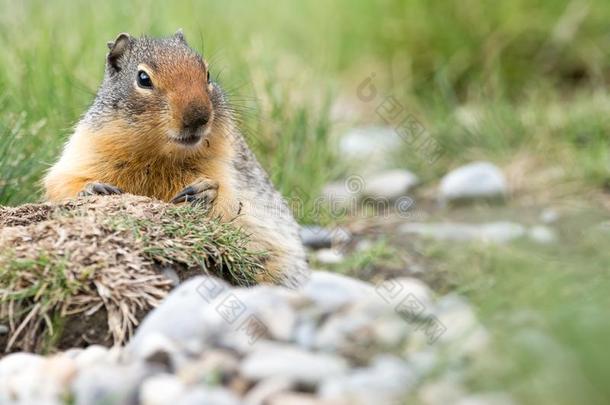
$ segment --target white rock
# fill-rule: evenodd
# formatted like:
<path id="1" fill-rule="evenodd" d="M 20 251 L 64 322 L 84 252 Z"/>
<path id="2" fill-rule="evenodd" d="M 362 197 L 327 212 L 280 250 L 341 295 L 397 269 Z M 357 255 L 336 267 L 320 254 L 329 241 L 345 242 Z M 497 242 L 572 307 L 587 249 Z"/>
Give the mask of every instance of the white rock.
<path id="1" fill-rule="evenodd" d="M 526 235 L 526 228 L 521 224 L 510 222 L 492 222 L 481 224 L 449 223 L 408 223 L 404 224 L 400 227 L 400 231 L 407 234 L 411 234 L 427 238 L 444 241 L 454 241 L 465 242 L 476 241 L 490 243 L 506 243 Z"/>
<path id="2" fill-rule="evenodd" d="M 81 369 L 94 365 L 97 365 L 101 363 L 109 363 L 109 351 L 106 347 L 99 345 L 91 345 L 86 348 L 79 353 L 77 355 L 75 359 L 77 367 Z"/>
<path id="3" fill-rule="evenodd" d="M 501 170 L 494 165 L 488 162 L 474 162 L 455 169 L 449 173 L 441 180 L 439 196 L 442 201 L 483 198 L 497 198 L 506 196 L 508 192 L 506 180 Z"/>
<path id="4" fill-rule="evenodd" d="M 160 333 L 151 333 L 142 340 L 141 347 L 138 352 L 139 359 L 148 359 L 160 353 L 165 353 L 169 355 L 176 353 L 178 350 L 176 346 L 169 338 L 164 335 Z"/>
<path id="5" fill-rule="evenodd" d="M 141 386 L 139 395 L 142 405 L 173 405 L 178 404 L 180 399 L 186 392 L 186 387 L 176 376 L 168 374 L 159 374 L 146 379 Z"/>
<path id="6" fill-rule="evenodd" d="M 356 161 L 365 165 L 365 167 L 371 169 L 384 167 L 389 156 L 403 145 L 403 141 L 393 127 L 387 127 L 369 126 L 371 127 L 356 128 L 349 131 L 341 137 L 339 147 L 341 156 L 348 161 Z"/>
<path id="7" fill-rule="evenodd" d="M 408 354 L 409 363 L 415 372 L 419 377 L 423 378 L 427 377 L 429 373 L 434 371 L 435 367 L 437 367 L 439 363 L 439 357 L 437 353 L 433 347 L 429 346 L 425 349 L 421 350 Z"/>
<path id="8" fill-rule="evenodd" d="M 352 210 L 357 207 L 360 189 L 350 190 L 346 184 L 346 181 L 339 181 L 326 184 L 323 188 L 321 198 L 324 205 L 330 209 L 331 214 L 339 215 L 347 210 Z"/>
<path id="9" fill-rule="evenodd" d="M 358 302 L 370 302 L 373 304 L 386 304 L 377 294 L 373 286 L 357 279 L 335 273 L 323 271 L 313 271 L 310 279 L 301 289 L 302 293 L 318 305 L 329 310 L 334 310 L 349 303 Z"/>
<path id="10" fill-rule="evenodd" d="M 554 209 L 550 208 L 548 208 L 543 211 L 540 216 L 540 220 L 544 223 L 547 224 L 551 224 L 557 222 L 558 219 L 559 221 L 560 216 L 559 212 Z"/>
<path id="11" fill-rule="evenodd" d="M 338 251 L 334 249 L 322 249 L 317 251 L 315 255 L 317 261 L 323 264 L 331 265 L 340 263 L 344 260 L 344 256 Z"/>
<path id="12" fill-rule="evenodd" d="M 350 311 L 348 312 L 341 312 L 333 314 L 319 329 L 315 341 L 315 347 L 324 351 L 329 351 L 344 352 L 352 345 L 363 347 L 370 345 L 372 340 L 372 326 L 375 320 L 372 316 L 360 311 Z"/>
<path id="13" fill-rule="evenodd" d="M 187 347 L 195 351 L 199 351 L 209 335 L 216 333 L 227 327 L 219 316 L 211 320 L 212 324 L 205 322 L 203 311 L 212 302 L 214 302 L 231 288 L 228 284 L 216 278 L 200 276 L 188 280 L 177 287 L 162 301 L 161 305 L 149 313 L 138 328 L 127 348 L 129 352 L 141 357 L 141 351 L 146 348 L 143 343 L 147 336 L 153 334 L 161 334 L 170 340 L 179 347 Z"/>
<path id="14" fill-rule="evenodd" d="M 408 191 L 418 184 L 418 180 L 417 176 L 407 170 L 390 170 L 378 173 L 365 178 L 364 189 L 361 196 L 375 199 L 379 199 L 392 201 L 402 196 L 406 195 Z"/>
<path id="15" fill-rule="evenodd" d="M 182 382 L 189 386 L 203 383 L 209 380 L 211 376 L 222 378 L 226 376 L 234 375 L 238 371 L 239 362 L 234 353 L 227 350 L 213 349 L 204 351 L 200 358 L 195 360 L 187 358 L 178 365 L 175 373 Z"/>
<path id="16" fill-rule="evenodd" d="M 107 404 L 128 404 L 134 402 L 138 394 L 138 388 L 141 383 L 149 373 L 154 372 L 149 366 L 145 366 L 141 363 L 131 363 L 127 365 L 112 365 L 106 364 L 88 367 L 80 371 L 72 384 L 71 389 L 74 396 L 74 405 Z"/>
<path id="17" fill-rule="evenodd" d="M 267 379 L 261 381 L 248 391 L 246 395 L 243 399 L 243 402 L 248 405 L 263 405 L 267 403 L 271 397 L 279 393 L 291 390 L 295 385 L 293 381 L 282 376 L 275 378 Z"/>
<path id="18" fill-rule="evenodd" d="M 395 308 L 408 297 L 413 297 L 424 307 L 430 311 L 432 306 L 432 301 L 433 295 L 431 290 L 425 283 L 418 279 L 411 277 L 400 277 L 402 278 L 397 278 L 386 280 L 378 284 L 375 288 L 378 295 L 394 308 Z"/>
<path id="19" fill-rule="evenodd" d="M 320 399 L 315 396 L 311 394 L 288 392 L 283 392 L 272 396 L 265 405 L 350 405 L 350 403 L 346 401 L 341 400 L 337 401 L 328 401 Z"/>
<path id="20" fill-rule="evenodd" d="M 472 395 L 462 398 L 456 402 L 456 405 L 512 405 L 515 403 L 508 394 L 500 392 L 493 392 L 489 393 L 481 393 Z"/>
<path id="21" fill-rule="evenodd" d="M 37 404 L 49 405 L 63 403 L 63 398 L 67 393 L 70 382 L 74 378 L 77 369 L 74 360 L 62 354 L 56 355 L 46 358 L 26 353 L 14 353 L 7 356 L 0 361 L 0 403 Z"/>
<path id="22" fill-rule="evenodd" d="M 523 225 L 517 223 L 507 222 L 494 222 L 480 225 L 479 230 L 479 239 L 482 241 L 496 243 L 505 243 L 523 236 L 525 232 L 525 229 Z"/>
<path id="23" fill-rule="evenodd" d="M 386 404 L 402 403 L 416 382 L 415 374 L 403 361 L 395 357 L 387 355 L 382 355 L 375 359 L 371 367 L 357 369 L 346 375 L 326 379 L 318 390 L 318 394 L 324 399 L 331 400 L 347 400 L 353 404 L 371 404 L 375 403 Z"/>
<path id="24" fill-rule="evenodd" d="M 376 345 L 386 348 L 389 347 L 399 347 L 402 342 L 407 338 L 411 329 L 404 319 L 394 315 L 391 316 L 381 317 L 371 324 L 371 332 Z"/>
<path id="25" fill-rule="evenodd" d="M 538 225 L 530 228 L 528 232 L 528 236 L 534 241 L 540 244 L 549 244 L 553 243 L 557 241 L 557 235 L 555 231 L 547 226 Z"/>
<path id="26" fill-rule="evenodd" d="M 451 345 L 456 351 L 456 353 L 467 355 L 479 352 L 486 349 L 490 339 L 487 331 L 479 322 L 470 304 L 463 298 L 455 294 L 450 294 L 441 298 L 437 304 L 437 318 L 444 329 L 438 331 L 438 341 L 442 343 Z"/>
<path id="27" fill-rule="evenodd" d="M 218 387 L 198 387 L 188 391 L 181 396 L 178 401 L 170 405 L 242 405 L 243 403 L 231 392 L 226 389 Z"/>
<path id="28" fill-rule="evenodd" d="M 298 292 L 280 287 L 261 285 L 250 288 L 245 288 L 233 289 L 232 292 L 237 299 L 241 302 L 246 309 L 245 318 L 252 315 L 266 330 L 265 335 L 276 340 L 284 341 L 288 341 L 292 339 L 296 323 L 296 314 L 292 305 L 298 305 L 302 300 Z"/>
<path id="29" fill-rule="evenodd" d="M 329 378 L 345 373 L 348 369 L 348 365 L 345 359 L 334 355 L 321 353 L 310 352 L 291 346 L 271 343 L 267 345 L 260 345 L 244 359 L 240 367 L 241 375 L 250 380 L 257 381 L 272 378 L 283 377 L 303 384 L 314 385 Z"/>
<path id="30" fill-rule="evenodd" d="M 303 309 L 299 315 L 300 320 L 297 325 L 295 330 L 294 339 L 295 343 L 300 347 L 307 349 L 310 349 L 314 347 L 316 337 L 318 320 L 321 317 L 308 314 Z"/>
<path id="31" fill-rule="evenodd" d="M 418 402 L 424 405 L 441 405 L 452 404 L 456 402 L 465 395 L 464 388 L 458 383 L 449 379 L 444 379 L 427 383 L 419 389 L 418 398 Z"/>
<path id="32" fill-rule="evenodd" d="M 42 370 L 45 360 L 42 356 L 26 353 L 14 353 L 6 356 L 0 360 L 0 403 L 5 403 L 9 404 L 13 400 L 17 403 L 25 404 L 43 400 L 45 404 L 50 402 L 59 398 L 57 394 L 42 392 L 40 385 L 40 380 L 44 377 Z"/>

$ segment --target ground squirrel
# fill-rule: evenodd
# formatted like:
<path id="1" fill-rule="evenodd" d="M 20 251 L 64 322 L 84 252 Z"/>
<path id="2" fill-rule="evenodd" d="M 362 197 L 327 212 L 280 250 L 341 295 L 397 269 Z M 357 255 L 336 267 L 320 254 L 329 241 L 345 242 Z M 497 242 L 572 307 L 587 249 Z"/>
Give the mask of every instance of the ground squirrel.
<path id="1" fill-rule="evenodd" d="M 295 284 L 307 271 L 304 252 L 299 235 L 299 229 L 283 198 L 275 189 L 243 138 L 236 126 L 232 108 L 219 85 L 211 80 L 208 63 L 187 44 L 182 31 L 168 38 L 135 38 L 124 32 L 109 44 L 104 78 L 93 103 L 77 125 L 58 162 L 49 170 L 44 179 L 47 200 L 53 201 L 89 194 L 114 194 L 123 192 L 147 196 L 174 203 L 197 201 L 209 205 L 210 214 L 235 223 L 250 234 L 253 248 L 266 250 L 270 254 L 266 266 L 269 275 L 259 281 L 279 281 L 285 284 Z"/>

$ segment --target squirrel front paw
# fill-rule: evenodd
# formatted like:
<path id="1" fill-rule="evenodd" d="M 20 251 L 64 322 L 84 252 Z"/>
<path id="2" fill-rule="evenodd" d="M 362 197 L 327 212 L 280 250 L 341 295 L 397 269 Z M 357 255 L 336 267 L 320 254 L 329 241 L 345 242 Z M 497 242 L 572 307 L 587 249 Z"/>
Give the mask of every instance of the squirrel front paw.
<path id="1" fill-rule="evenodd" d="M 194 204 L 201 204 L 210 207 L 217 198 L 218 194 L 219 183 L 216 181 L 203 179 L 193 183 L 185 188 L 172 199 L 170 203 L 175 203 L 190 202 Z"/>
<path id="2" fill-rule="evenodd" d="M 93 182 L 85 185 L 85 187 L 78 194 L 79 197 L 84 196 L 101 195 L 105 195 L 122 194 L 123 192 L 122 190 L 114 186 L 105 183 Z"/>

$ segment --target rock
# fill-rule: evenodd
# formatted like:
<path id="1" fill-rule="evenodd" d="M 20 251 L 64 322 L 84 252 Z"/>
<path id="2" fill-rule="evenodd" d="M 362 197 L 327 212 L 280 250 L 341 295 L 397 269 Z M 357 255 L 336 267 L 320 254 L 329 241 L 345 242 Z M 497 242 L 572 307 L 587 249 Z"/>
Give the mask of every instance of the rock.
<path id="1" fill-rule="evenodd" d="M 62 399 L 67 393 L 69 385 L 76 372 L 76 365 L 74 360 L 62 354 L 56 355 L 46 358 L 26 353 L 16 353 L 5 356 L 0 362 L 0 403 L 39 404 L 51 405 L 63 403 Z"/>
<path id="2" fill-rule="evenodd" d="M 124 404 L 135 404 L 138 393 L 138 388 L 140 384 L 147 376 L 154 371 L 140 363 L 132 363 L 128 365 L 103 365 L 93 366 L 80 370 L 76 378 L 72 384 L 72 390 L 75 405 L 99 405 L 111 403 Z"/>
<path id="3" fill-rule="evenodd" d="M 314 348 L 318 322 L 322 315 L 322 314 L 311 313 L 302 309 L 299 317 L 300 319 L 295 329 L 294 340 L 297 345 L 302 348 L 309 349 Z"/>
<path id="4" fill-rule="evenodd" d="M 383 168 L 387 163 L 388 157 L 402 146 L 403 142 L 393 127 L 388 127 L 368 126 L 370 127 L 356 128 L 351 130 L 341 137 L 339 145 L 340 155 L 348 162 L 356 162 L 359 168 L 364 168 L 369 170 Z"/>
<path id="5" fill-rule="evenodd" d="M 254 386 L 246 395 L 243 400 L 244 403 L 248 405 L 262 405 L 269 404 L 271 396 L 276 396 L 277 394 L 291 390 L 295 385 L 293 381 L 281 376 L 280 377 L 263 380 Z"/>
<path id="6" fill-rule="evenodd" d="M 456 403 L 461 398 L 465 395 L 465 391 L 462 385 L 450 379 L 445 378 L 440 380 L 429 382 L 423 385 L 418 392 L 418 403 L 425 405 L 443 405 Z"/>
<path id="7" fill-rule="evenodd" d="M 267 405 L 350 405 L 350 403 L 342 400 L 334 401 L 329 401 L 318 398 L 311 394 L 298 393 L 290 392 L 280 393 L 272 396 L 266 404 Z"/>
<path id="8" fill-rule="evenodd" d="M 489 334 L 479 322 L 470 304 L 463 298 L 455 294 L 450 294 L 443 297 L 438 301 L 436 314 L 439 324 L 436 328 L 436 338 L 440 343 L 449 344 L 454 348 L 456 354 L 460 354 L 469 355 L 484 350 L 489 342 Z"/>
<path id="9" fill-rule="evenodd" d="M 307 385 L 315 385 L 329 378 L 345 373 L 348 369 L 348 365 L 344 358 L 329 354 L 310 352 L 292 346 L 270 343 L 264 346 L 261 345 L 244 359 L 240 367 L 241 374 L 246 378 L 253 381 L 258 381 L 271 378 L 283 377 Z"/>
<path id="10" fill-rule="evenodd" d="M 58 354 L 48 358 L 43 366 L 43 373 L 48 376 L 52 376 L 53 381 L 52 383 L 64 388 L 73 380 L 77 372 L 77 366 L 74 360 L 62 354 Z"/>
<path id="11" fill-rule="evenodd" d="M 507 222 L 494 222 L 480 225 L 478 229 L 478 239 L 482 241 L 496 243 L 505 243 L 523 236 L 525 232 L 523 225 L 517 223 Z"/>
<path id="12" fill-rule="evenodd" d="M 501 198 L 506 196 L 508 192 L 506 179 L 500 169 L 488 162 L 474 162 L 455 169 L 446 175 L 441 181 L 439 195 L 441 201 L 446 201 L 465 200 L 482 198 L 487 199 Z"/>
<path id="13" fill-rule="evenodd" d="M 352 239 L 352 235 L 347 229 L 340 227 L 336 227 L 332 229 L 329 229 L 317 226 L 302 226 L 300 233 L 301 239 L 304 245 L 312 249 L 317 249 L 330 248 L 335 245 L 339 244 L 341 245 L 347 243 Z"/>
<path id="14" fill-rule="evenodd" d="M 426 284 L 420 280 L 412 277 L 403 277 L 386 280 L 378 284 L 375 288 L 378 295 L 385 301 L 394 308 L 395 308 L 409 297 L 418 301 L 422 307 L 427 308 L 430 312 L 432 305 L 432 292 Z"/>
<path id="15" fill-rule="evenodd" d="M 444 241 L 450 241 L 469 242 L 473 241 L 503 244 L 526 235 L 526 228 L 521 224 L 510 222 L 492 222 L 481 224 L 449 223 L 409 223 L 403 224 L 400 228 L 401 233 L 411 234 L 427 238 Z"/>
<path id="16" fill-rule="evenodd" d="M 139 398 L 142 405 L 171 405 L 178 404 L 180 399 L 186 393 L 186 387 L 176 376 L 168 374 L 159 374 L 146 379 L 141 386 Z"/>
<path id="17" fill-rule="evenodd" d="M 301 289 L 302 293 L 322 308 L 331 311 L 349 303 L 358 302 L 371 302 L 379 304 L 384 304 L 380 297 L 376 293 L 372 285 L 356 279 L 338 274 L 324 271 L 313 271 L 309 280 Z"/>
<path id="18" fill-rule="evenodd" d="M 559 220 L 560 216 L 559 212 L 554 209 L 550 208 L 543 210 L 541 214 L 540 215 L 540 219 L 543 223 L 547 224 L 551 224 L 556 222 Z"/>
<path id="19" fill-rule="evenodd" d="M 323 264 L 329 265 L 338 264 L 344 260 L 344 256 L 339 251 L 332 249 L 322 249 L 317 251 L 315 256 L 317 261 Z"/>
<path id="20" fill-rule="evenodd" d="M 90 366 L 97 365 L 103 363 L 108 363 L 110 358 L 109 351 L 106 347 L 99 345 L 91 345 L 86 348 L 76 355 L 75 359 L 78 369 L 82 369 Z"/>
<path id="21" fill-rule="evenodd" d="M 44 401 L 44 403 L 49 403 L 58 397 L 57 392 L 55 395 L 41 392 L 40 387 L 41 380 L 44 376 L 42 370 L 45 360 L 42 356 L 26 353 L 14 353 L 5 356 L 0 361 L 0 403 L 10 403 L 14 400 L 17 403 L 34 403 L 37 401 Z"/>
<path id="22" fill-rule="evenodd" d="M 331 215 L 335 216 L 339 216 L 348 210 L 352 210 L 357 207 L 360 189 L 356 188 L 352 190 L 349 188 L 345 181 L 338 181 L 329 183 L 323 187 L 321 198 L 322 198 L 323 206 L 330 210 Z"/>
<path id="23" fill-rule="evenodd" d="M 493 392 L 489 393 L 481 393 L 467 396 L 462 398 L 456 402 L 456 405 L 512 405 L 515 403 L 508 394 L 500 392 Z"/>
<path id="24" fill-rule="evenodd" d="M 439 357 L 436 351 L 429 347 L 426 349 L 411 353 L 408 355 L 409 363 L 412 368 L 420 380 L 428 376 L 429 373 L 433 372 L 435 368 L 439 363 Z"/>
<path id="25" fill-rule="evenodd" d="M 339 312 L 332 315 L 320 328 L 316 336 L 315 347 L 324 351 L 329 351 L 338 352 L 342 354 L 348 354 L 356 345 L 356 352 L 362 351 L 362 347 L 370 347 L 373 338 L 372 325 L 375 319 L 371 316 L 365 313 L 358 311 L 350 311 L 348 312 Z"/>
<path id="26" fill-rule="evenodd" d="M 346 400 L 353 404 L 366 404 L 377 403 L 384 404 L 401 403 L 410 392 L 416 381 L 414 372 L 401 359 L 387 355 L 382 355 L 375 359 L 371 367 L 357 369 L 346 375 L 338 376 L 324 380 L 318 391 L 321 398 L 329 400 Z"/>
<path id="27" fill-rule="evenodd" d="M 364 188 L 361 194 L 362 197 L 380 200 L 392 201 L 398 198 L 406 195 L 408 191 L 418 184 L 418 180 L 417 176 L 407 170 L 400 170 L 396 169 L 377 173 L 365 178 Z"/>
<path id="28" fill-rule="evenodd" d="M 393 315 L 379 318 L 371 324 L 371 333 L 375 342 L 376 346 L 386 348 L 399 348 L 401 344 L 409 335 L 410 329 L 405 320 Z"/>
<path id="29" fill-rule="evenodd" d="M 200 276 L 187 280 L 176 288 L 162 301 L 161 305 L 149 313 L 144 319 L 127 347 L 127 351 L 141 357 L 141 351 L 147 347 L 142 344 L 150 334 L 161 334 L 167 338 L 179 347 L 185 347 L 197 352 L 201 350 L 201 345 L 205 344 L 206 338 L 227 328 L 223 319 L 218 316 L 212 319 L 207 319 L 212 323 L 206 323 L 203 312 L 210 302 L 214 301 L 224 292 L 229 291 L 229 285 L 223 281 L 213 277 Z"/>
<path id="30" fill-rule="evenodd" d="M 218 387 L 198 387 L 188 391 L 181 396 L 178 401 L 169 405 L 242 405 L 243 403 L 233 393 L 226 389 Z"/>
<path id="31" fill-rule="evenodd" d="M 234 353 L 227 350 L 216 349 L 214 350 L 206 350 L 199 359 L 193 360 L 186 362 L 177 370 L 176 374 L 185 384 L 190 385 L 205 383 L 213 383 L 210 378 L 222 379 L 227 378 L 236 374 L 238 370 L 239 363 Z"/>
<path id="32" fill-rule="evenodd" d="M 557 236 L 554 230 L 546 226 L 538 225 L 532 227 L 528 230 L 528 234 L 529 238 L 536 242 L 540 244 L 550 244 L 556 242 Z"/>
<path id="33" fill-rule="evenodd" d="M 137 358 L 149 362 L 158 364 L 168 369 L 173 368 L 172 357 L 177 356 L 178 350 L 175 344 L 166 336 L 160 333 L 151 333 L 142 339 L 141 346 L 137 353 Z"/>
<path id="34" fill-rule="evenodd" d="M 248 288 L 234 289 L 232 292 L 235 298 L 239 300 L 241 304 L 245 309 L 245 313 L 242 317 L 244 321 L 250 317 L 260 326 L 261 337 L 269 338 L 281 341 L 288 341 L 292 340 L 296 323 L 296 314 L 293 306 L 299 306 L 306 302 L 296 291 L 278 287 L 273 287 L 266 285 L 260 285 L 252 288 Z M 247 331 L 233 328 L 243 337 L 247 337 Z M 236 334 L 231 331 L 231 335 Z"/>

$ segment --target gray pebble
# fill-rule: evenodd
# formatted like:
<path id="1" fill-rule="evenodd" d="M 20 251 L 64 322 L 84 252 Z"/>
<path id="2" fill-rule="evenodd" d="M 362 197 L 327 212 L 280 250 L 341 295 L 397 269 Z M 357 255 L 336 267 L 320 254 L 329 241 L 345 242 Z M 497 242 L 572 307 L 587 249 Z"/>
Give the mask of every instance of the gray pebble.
<path id="1" fill-rule="evenodd" d="M 253 381 L 258 381 L 271 378 L 283 377 L 302 384 L 315 385 L 331 377 L 343 374 L 348 371 L 348 364 L 345 359 L 335 355 L 306 351 L 293 346 L 270 343 L 266 345 L 261 345 L 244 359 L 240 367 L 241 374 L 246 378 Z"/>
<path id="2" fill-rule="evenodd" d="M 450 201 L 483 198 L 487 199 L 492 198 L 500 198 L 505 197 L 508 193 L 508 189 L 506 180 L 501 170 L 490 162 L 474 162 L 455 169 L 446 175 L 441 181 L 439 192 L 439 198 L 443 201 Z"/>
<path id="3" fill-rule="evenodd" d="M 374 403 L 387 404 L 400 403 L 412 389 L 416 381 L 415 374 L 405 362 L 396 357 L 388 355 L 382 355 L 375 359 L 370 367 L 357 369 L 345 375 L 324 380 L 318 391 L 322 398 L 330 400 L 346 400 L 354 404 L 370 404 Z"/>

